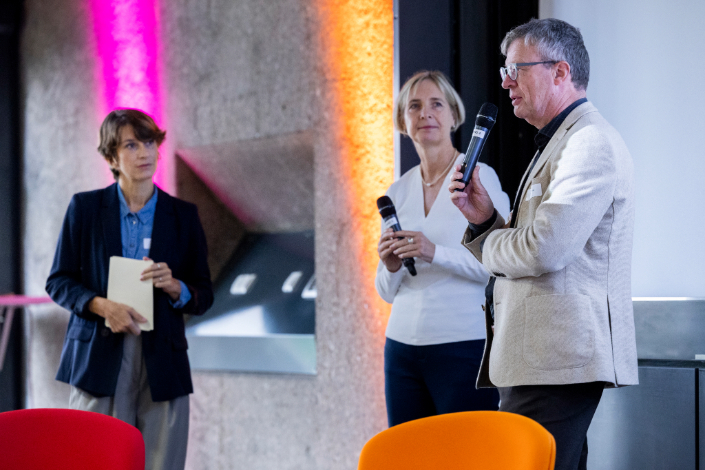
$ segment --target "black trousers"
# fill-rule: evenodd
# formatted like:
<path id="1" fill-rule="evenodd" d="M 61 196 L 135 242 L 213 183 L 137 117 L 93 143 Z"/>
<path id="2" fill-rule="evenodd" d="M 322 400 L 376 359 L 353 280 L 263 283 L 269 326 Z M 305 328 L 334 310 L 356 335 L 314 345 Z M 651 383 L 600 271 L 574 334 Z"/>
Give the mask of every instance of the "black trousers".
<path id="1" fill-rule="evenodd" d="M 500 396 L 500 411 L 516 413 L 530 418 L 538 422 L 554 436 L 556 443 L 556 461 L 555 470 L 585 470 L 587 466 L 587 432 L 602 395 L 605 382 L 592 382 L 579 384 L 557 385 L 519 386 L 498 388 Z"/>
<path id="2" fill-rule="evenodd" d="M 485 340 L 473 340 L 422 346 L 407 345 L 387 338 L 385 346 L 385 390 L 388 421 L 389 427 L 409 421 L 435 415 L 456 412 L 482 410 L 497 410 L 499 398 L 497 391 L 491 388 L 476 389 L 475 385 L 484 348 Z"/>

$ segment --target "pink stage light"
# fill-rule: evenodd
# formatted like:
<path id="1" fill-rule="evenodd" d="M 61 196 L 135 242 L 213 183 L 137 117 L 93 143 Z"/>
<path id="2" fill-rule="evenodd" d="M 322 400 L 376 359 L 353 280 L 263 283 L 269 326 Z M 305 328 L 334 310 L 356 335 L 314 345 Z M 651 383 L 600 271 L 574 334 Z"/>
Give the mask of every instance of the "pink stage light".
<path id="1" fill-rule="evenodd" d="M 162 111 L 161 88 L 159 60 L 159 37 L 158 0 L 90 0 L 94 31 L 98 55 L 99 81 L 102 85 L 102 117 L 113 109 L 121 107 L 137 108 L 149 113 L 160 127 L 165 128 Z M 167 174 L 166 162 L 163 157 L 154 178 L 156 184 L 163 188 L 167 183 Z"/>

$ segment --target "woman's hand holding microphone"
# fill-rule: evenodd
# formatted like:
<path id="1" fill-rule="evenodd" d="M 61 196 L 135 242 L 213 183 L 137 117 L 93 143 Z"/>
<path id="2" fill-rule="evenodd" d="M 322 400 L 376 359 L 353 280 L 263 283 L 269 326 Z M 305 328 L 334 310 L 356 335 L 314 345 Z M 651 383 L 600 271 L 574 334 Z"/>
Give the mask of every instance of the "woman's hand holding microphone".
<path id="1" fill-rule="evenodd" d="M 378 251 L 380 259 L 385 265 L 390 272 L 396 272 L 402 267 L 402 259 L 413 257 L 421 259 L 431 264 L 435 254 L 435 246 L 422 232 L 402 230 L 394 232 L 390 227 L 382 233 L 378 246 Z"/>

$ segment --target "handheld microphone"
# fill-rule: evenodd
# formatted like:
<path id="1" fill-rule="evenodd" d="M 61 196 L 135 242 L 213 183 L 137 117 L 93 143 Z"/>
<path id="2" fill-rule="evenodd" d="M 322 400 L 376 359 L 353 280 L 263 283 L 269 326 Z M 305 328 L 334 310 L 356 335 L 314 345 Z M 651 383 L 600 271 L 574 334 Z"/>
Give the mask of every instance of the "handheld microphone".
<path id="1" fill-rule="evenodd" d="M 463 173 L 463 177 L 458 181 L 462 181 L 466 186 L 470 180 L 489 133 L 496 121 L 498 109 L 494 104 L 487 102 L 482 105 L 476 118 L 474 130 L 460 171 Z M 463 191 L 456 187 L 455 191 Z"/>
<path id="2" fill-rule="evenodd" d="M 380 215 L 382 216 L 385 229 L 392 227 L 394 232 L 402 230 L 396 214 L 396 210 L 392 201 L 389 197 L 385 195 L 377 199 L 377 204 Z M 416 276 L 417 272 L 415 268 L 415 262 L 413 257 L 402 259 L 403 264 L 412 276 Z"/>

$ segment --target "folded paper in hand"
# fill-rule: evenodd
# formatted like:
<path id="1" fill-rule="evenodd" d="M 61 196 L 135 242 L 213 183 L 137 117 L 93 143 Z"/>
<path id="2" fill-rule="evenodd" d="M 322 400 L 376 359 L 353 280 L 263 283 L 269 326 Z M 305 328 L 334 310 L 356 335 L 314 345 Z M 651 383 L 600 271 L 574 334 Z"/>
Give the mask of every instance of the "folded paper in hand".
<path id="1" fill-rule="evenodd" d="M 146 319 L 147 323 L 137 323 L 142 331 L 153 331 L 153 292 L 152 279 L 140 280 L 142 272 L 151 265 L 153 261 L 131 259 L 117 256 L 111 256 L 110 260 L 107 298 L 112 301 L 130 306 Z M 106 326 L 110 326 L 107 319 Z"/>

